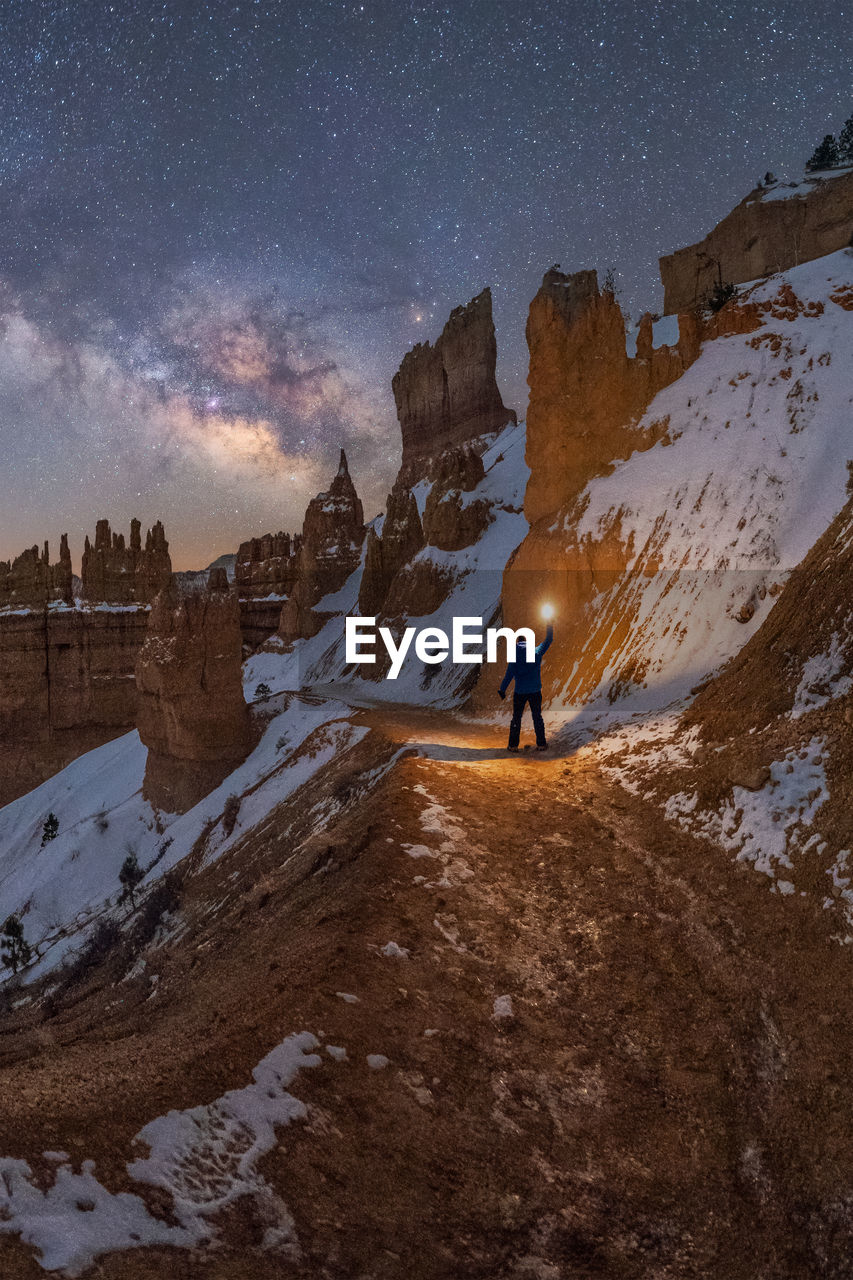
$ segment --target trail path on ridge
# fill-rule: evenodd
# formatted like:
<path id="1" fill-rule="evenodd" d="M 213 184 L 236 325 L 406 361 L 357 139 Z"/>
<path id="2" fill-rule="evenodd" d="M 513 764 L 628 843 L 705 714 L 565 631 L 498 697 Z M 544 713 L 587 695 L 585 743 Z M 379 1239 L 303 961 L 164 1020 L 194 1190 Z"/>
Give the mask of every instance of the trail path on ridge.
<path id="1" fill-rule="evenodd" d="M 810 901 L 771 896 L 766 879 L 663 823 L 660 812 L 606 780 L 590 754 L 506 756 L 504 729 L 406 709 L 369 708 L 354 714 L 411 754 L 398 761 L 366 799 L 306 843 L 302 862 L 273 824 L 200 876 L 187 908 L 190 936 L 161 954 L 154 1004 L 99 990 L 54 1019 L 41 1054 L 16 1060 L 14 1045 L 1 1046 L 0 1079 L 10 1106 L 0 1125 L 3 1152 L 18 1154 L 28 1130 L 35 1145 L 81 1151 L 120 1186 L 129 1140 L 142 1123 L 172 1106 L 188 1106 L 245 1083 L 254 1064 L 287 1033 L 307 1028 L 347 1054 L 298 1077 L 292 1089 L 309 1107 L 308 1122 L 291 1126 L 261 1168 L 294 1216 L 302 1261 L 270 1260 L 255 1206 L 242 1202 L 222 1220 L 222 1244 L 212 1256 L 151 1249 L 104 1257 L 95 1274 L 113 1280 L 160 1276 L 245 1280 L 310 1276 L 331 1280 L 552 1280 L 600 1277 L 747 1280 L 846 1275 L 853 1239 L 853 1048 L 849 952 L 830 943 L 820 911 Z M 43 1275 L 25 1245 L 0 1238 L 0 1275 Z M 367 1055 L 382 1055 L 388 1064 L 372 1070 Z"/>

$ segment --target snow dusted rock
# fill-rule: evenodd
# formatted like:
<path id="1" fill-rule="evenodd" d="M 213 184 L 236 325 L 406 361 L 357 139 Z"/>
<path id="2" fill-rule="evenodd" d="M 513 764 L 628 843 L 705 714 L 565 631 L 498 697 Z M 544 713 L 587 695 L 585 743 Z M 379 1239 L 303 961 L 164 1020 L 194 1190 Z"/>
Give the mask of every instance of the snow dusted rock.
<path id="1" fill-rule="evenodd" d="M 339 469 L 328 491 L 322 492 L 309 502 L 303 524 L 302 541 L 298 556 L 296 577 L 292 593 L 282 610 L 278 635 L 287 643 L 316 635 L 324 620 L 313 612 L 314 606 L 326 595 L 337 591 L 359 564 L 365 533 L 362 505 L 350 476 L 345 452 L 341 450 Z"/>
<path id="2" fill-rule="evenodd" d="M 429 474 L 431 463 L 451 447 L 497 431 L 516 421 L 514 412 L 504 406 L 495 378 L 497 352 L 490 289 L 486 288 L 465 306 L 454 309 L 434 347 L 428 342 L 418 344 L 406 354 L 392 384 L 402 436 L 402 478 L 409 484 Z"/>
<path id="3" fill-rule="evenodd" d="M 81 569 L 83 596 L 88 602 L 123 604 L 134 602 L 151 603 L 171 577 L 171 562 L 163 525 L 158 521 L 147 531 L 144 549 L 142 545 L 140 521 L 136 519 L 131 520 L 130 544 L 126 546 L 123 534 L 111 532 L 109 521 L 103 518 L 97 522 L 94 546 L 86 536 Z"/>
<path id="4" fill-rule="evenodd" d="M 221 782 L 246 756 L 250 747 L 248 710 L 243 694 L 241 678 L 242 644 L 237 596 L 229 590 L 180 594 L 173 583 L 158 596 L 151 611 L 147 634 L 136 663 L 138 734 L 149 750 L 143 792 L 155 807 L 171 812 L 184 812 Z"/>
<path id="5" fill-rule="evenodd" d="M 719 279 L 737 283 L 755 280 L 831 253 L 849 244 L 853 233 L 853 167 L 838 172 L 824 171 L 793 184 L 777 183 L 754 189 L 699 243 L 685 247 L 659 259 L 665 295 L 664 311 L 670 313 L 686 310 L 702 303 Z"/>
<path id="6" fill-rule="evenodd" d="M 638 431 L 635 420 L 659 389 L 678 378 L 690 360 L 685 347 L 690 339 L 675 327 L 675 344 L 653 349 L 650 319 L 641 326 L 636 357 L 628 356 L 623 315 L 612 291 L 599 289 L 595 270 L 566 275 L 554 267 L 544 275 L 541 288 L 531 303 L 526 332 L 530 355 L 529 377 L 530 395 L 527 423 L 527 460 L 532 472 L 525 499 L 525 514 L 533 524 L 581 492 L 591 477 L 607 472 L 616 459 L 627 457 L 635 448 L 649 447 L 665 434 L 665 423 L 651 422 Z"/>
<path id="7" fill-rule="evenodd" d="M 425 538 L 416 499 L 410 489 L 398 482 L 388 496 L 386 512 L 380 536 L 371 528 L 368 532 L 364 566 L 359 593 L 359 611 L 364 616 L 374 616 L 381 611 L 395 576 L 424 546 Z"/>
<path id="8" fill-rule="evenodd" d="M 483 458 L 469 445 L 448 451 L 439 462 L 435 480 L 426 500 L 424 515 L 424 533 L 428 543 L 443 550 L 454 551 L 470 546 L 481 537 L 491 518 L 490 507 L 487 501 L 472 494 L 484 478 Z"/>
<path id="9" fill-rule="evenodd" d="M 508 995 L 503 995 L 495 998 L 493 1005 L 493 1011 L 492 1016 L 494 1020 L 499 1021 L 511 1019 L 514 1017 L 514 1010 L 512 998 Z"/>

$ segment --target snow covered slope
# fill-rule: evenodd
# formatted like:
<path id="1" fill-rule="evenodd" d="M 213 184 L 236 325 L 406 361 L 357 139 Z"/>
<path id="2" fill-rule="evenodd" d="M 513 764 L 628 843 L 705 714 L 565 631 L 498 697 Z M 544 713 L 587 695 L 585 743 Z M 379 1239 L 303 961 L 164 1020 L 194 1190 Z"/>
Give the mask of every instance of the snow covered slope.
<path id="1" fill-rule="evenodd" d="M 183 816 L 155 812 L 141 794 L 147 753 L 135 731 L 84 755 L 29 794 L 0 809 L 0 921 L 17 914 L 36 959 L 26 973 L 28 980 L 55 967 L 71 951 L 78 948 L 92 925 L 110 913 L 121 919 L 127 909 L 120 905 L 119 870 L 128 855 L 134 855 L 145 874 L 139 894 L 192 852 L 199 853 L 204 864 L 214 861 L 327 764 L 361 740 L 368 729 L 349 723 L 347 706 L 332 702 L 320 704 L 285 698 L 270 701 L 268 722 L 253 753 L 216 789 Z M 43 825 L 51 812 L 58 820 L 58 836 L 42 845 Z M 225 815 L 228 797 L 240 798 L 231 830 Z"/>
<path id="2" fill-rule="evenodd" d="M 482 536 L 470 546 L 454 552 L 426 545 L 404 569 L 412 585 L 406 596 L 410 606 L 402 621 L 420 628 L 435 626 L 451 634 L 453 616 L 479 617 L 488 627 L 498 614 L 504 565 L 529 529 L 521 508 L 529 472 L 524 460 L 524 423 L 505 427 L 482 456 L 486 475 L 476 488 L 462 494 L 462 506 L 483 500 L 489 505 L 490 521 Z M 315 611 L 334 615 L 314 638 L 297 641 L 291 653 L 283 653 L 268 645 L 268 651 L 256 654 L 245 665 L 245 691 L 250 700 L 261 683 L 274 691 L 345 684 L 347 699 L 371 701 L 379 700 L 449 707 L 466 694 L 477 674 L 477 668 L 461 670 L 449 661 L 440 665 L 424 665 L 410 652 L 396 681 L 382 679 L 383 666 L 347 669 L 344 650 L 344 618 L 356 613 L 365 553 L 360 564 L 341 590 L 319 602 Z M 427 612 L 418 608 L 418 580 L 421 570 L 441 579 L 447 593 L 438 608 Z M 413 489 L 422 517 L 430 484 L 423 480 Z M 381 533 L 381 516 L 374 526 Z"/>
<path id="3" fill-rule="evenodd" d="M 552 698 L 564 707 L 567 721 L 599 715 L 610 720 L 664 706 L 679 698 L 741 648 L 765 618 L 788 573 L 802 559 L 844 505 L 853 449 L 853 251 L 843 250 L 746 288 L 736 303 L 752 331 L 706 342 L 697 360 L 679 380 L 657 395 L 638 427 L 664 423 L 664 438 L 591 481 L 579 498 L 540 537 L 543 580 L 560 605 Z"/>

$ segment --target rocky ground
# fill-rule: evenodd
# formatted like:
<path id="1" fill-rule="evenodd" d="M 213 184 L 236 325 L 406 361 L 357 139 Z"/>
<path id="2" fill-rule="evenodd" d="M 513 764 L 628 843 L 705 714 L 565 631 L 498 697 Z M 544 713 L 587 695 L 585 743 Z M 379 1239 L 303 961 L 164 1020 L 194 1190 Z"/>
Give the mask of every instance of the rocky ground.
<path id="1" fill-rule="evenodd" d="M 823 914 L 809 899 L 771 897 L 759 876 L 661 821 L 659 810 L 606 781 L 593 757 L 505 756 L 500 732 L 423 714 L 361 712 L 372 726 L 357 773 L 330 773 L 184 888 L 180 912 L 188 930 L 149 955 L 146 969 L 127 979 L 127 955 L 112 954 L 71 990 L 11 1011 L 0 1037 L 0 1154 L 25 1158 L 47 1180 L 46 1149 L 94 1160 L 103 1185 L 140 1192 L 160 1214 L 169 1206 L 127 1178 L 133 1135 L 157 1114 L 206 1102 L 247 1083 L 253 1068 L 285 1035 L 304 1030 L 347 1052 L 297 1076 L 292 1091 L 307 1104 L 307 1118 L 286 1128 L 258 1168 L 292 1214 L 300 1253 L 262 1250 L 270 1197 L 247 1195 L 218 1218 L 219 1247 L 200 1251 L 148 1248 L 105 1255 L 89 1273 L 112 1280 L 162 1276 L 247 1280 L 273 1276 L 434 1280 L 503 1277 L 763 1277 L 846 1276 L 853 1237 L 850 1178 L 853 1155 L 849 951 L 829 943 Z M 31 1245 L 0 1235 L 0 1275 L 43 1276 Z M 409 746 L 365 800 L 363 777 Z M 332 795 L 337 811 L 331 827 L 316 820 Z"/>

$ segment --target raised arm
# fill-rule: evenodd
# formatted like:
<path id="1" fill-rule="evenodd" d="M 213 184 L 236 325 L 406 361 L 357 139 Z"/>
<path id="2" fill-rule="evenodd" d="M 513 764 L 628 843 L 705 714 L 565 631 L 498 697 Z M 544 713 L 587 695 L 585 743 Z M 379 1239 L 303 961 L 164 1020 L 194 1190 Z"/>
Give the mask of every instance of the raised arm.
<path id="1" fill-rule="evenodd" d="M 552 643 L 554 634 L 553 625 L 549 624 L 546 631 L 546 638 L 538 647 L 536 651 L 538 657 L 541 657 L 545 653 Z"/>

